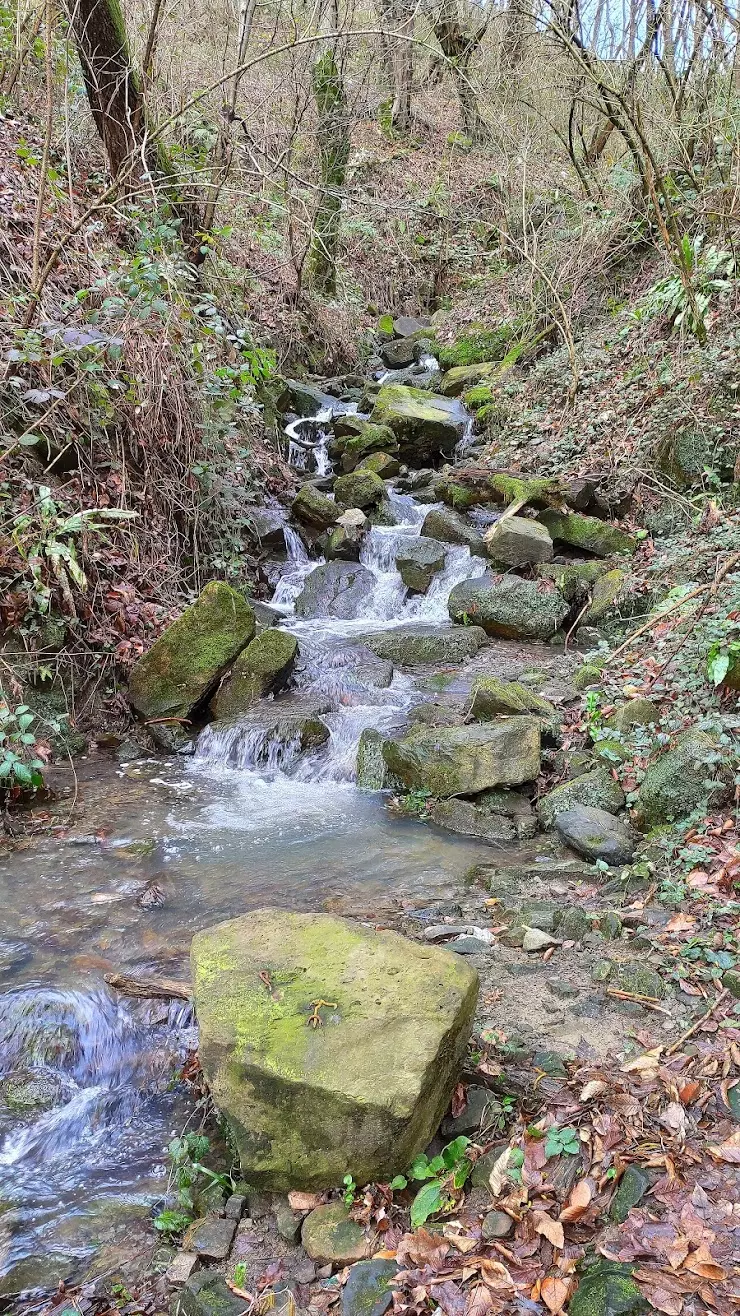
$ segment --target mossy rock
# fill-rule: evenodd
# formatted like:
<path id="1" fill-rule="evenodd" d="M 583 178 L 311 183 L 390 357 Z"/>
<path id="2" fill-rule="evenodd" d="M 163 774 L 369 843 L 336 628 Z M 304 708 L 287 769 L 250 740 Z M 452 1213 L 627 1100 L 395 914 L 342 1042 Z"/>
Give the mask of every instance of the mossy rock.
<path id="1" fill-rule="evenodd" d="M 455 467 L 442 473 L 434 482 L 435 497 L 458 511 L 465 511 L 475 506 L 494 504 L 508 505 L 521 499 L 534 506 L 547 506 L 558 494 L 558 484 L 555 480 L 544 478 L 523 478 L 503 472 L 492 472 L 488 467 L 473 465 Z"/>
<path id="2" fill-rule="evenodd" d="M 625 734 L 635 727 L 642 727 L 652 725 L 659 725 L 661 718 L 660 710 L 654 702 L 646 698 L 633 698 L 616 708 L 605 720 L 604 726 L 621 735 Z"/>
<path id="3" fill-rule="evenodd" d="M 253 1186 L 279 1191 L 333 1187 L 350 1173 L 358 1183 L 384 1182 L 407 1167 L 436 1131 L 457 1078 L 471 1030 L 478 992 L 478 977 L 460 956 L 325 914 L 300 914 L 272 908 L 258 910 L 195 935 L 191 957 L 202 1066 L 213 1098 L 232 1129 L 244 1176 Z M 272 989 L 265 988 L 263 975 L 268 973 Z"/>
<path id="4" fill-rule="evenodd" d="M 535 520 L 514 515 L 503 518 L 486 533 L 486 541 L 489 557 L 502 567 L 516 569 L 551 560 L 554 551 L 552 541 L 545 527 Z"/>
<path id="5" fill-rule="evenodd" d="M 382 479 L 387 480 L 393 479 L 399 474 L 400 464 L 397 457 L 382 451 L 377 451 L 370 454 L 362 459 L 358 464 L 358 469 L 372 471 Z"/>
<path id="6" fill-rule="evenodd" d="M 508 682 L 496 677 L 476 676 L 472 682 L 469 715 L 479 721 L 488 721 L 500 715 L 512 715 L 532 713 L 540 717 L 547 723 L 557 724 L 559 720 L 556 708 L 551 702 L 519 682 L 513 681 Z"/>
<path id="7" fill-rule="evenodd" d="M 430 510 L 427 514 L 421 528 L 421 534 L 445 543 L 466 546 L 473 555 L 485 558 L 487 554 L 486 546 L 478 530 L 462 516 L 449 507 L 437 507 Z"/>
<path id="8" fill-rule="evenodd" d="M 379 657 L 389 660 L 398 666 L 414 667 L 429 664 L 457 664 L 475 655 L 487 639 L 485 633 L 479 626 L 445 626 L 439 625 L 411 625 L 389 629 L 385 631 L 363 635 L 361 641 Z"/>
<path id="9" fill-rule="evenodd" d="M 569 1316 L 641 1316 L 650 1309 L 636 1281 L 632 1277 L 632 1266 L 600 1258 L 586 1267 L 581 1276 L 578 1288 L 569 1303 Z"/>
<path id="10" fill-rule="evenodd" d="M 298 520 L 315 530 L 325 530 L 336 524 L 341 508 L 324 494 L 309 484 L 304 484 L 291 505 L 291 512 Z"/>
<path id="11" fill-rule="evenodd" d="M 384 339 L 391 339 L 395 337 L 394 326 L 394 320 L 392 314 L 386 313 L 379 317 L 377 323 L 377 333 Z"/>
<path id="12" fill-rule="evenodd" d="M 398 443 L 393 432 L 388 426 L 364 422 L 358 436 L 348 437 L 344 445 L 342 455 L 342 468 L 349 473 L 359 466 L 366 467 L 365 459 L 375 452 L 398 456 Z"/>
<path id="13" fill-rule="evenodd" d="M 540 725 L 536 718 L 515 717 L 491 724 L 477 724 L 432 730 L 420 729 L 398 739 L 388 739 L 383 746 L 383 757 L 391 772 L 409 789 L 427 789 L 434 797 L 445 798 L 454 795 L 473 795 L 499 785 L 515 785 L 534 780 L 540 771 Z"/>
<path id="14" fill-rule="evenodd" d="M 229 717 L 237 714 L 258 700 L 270 694 L 278 693 L 286 687 L 298 654 L 298 645 L 294 636 L 278 629 L 268 628 L 255 638 L 240 654 L 211 704 L 215 716 L 219 718 Z"/>
<path id="15" fill-rule="evenodd" d="M 353 1264 L 367 1257 L 369 1250 L 369 1241 L 362 1226 L 351 1217 L 349 1206 L 342 1202 L 331 1202 L 317 1207 L 305 1218 L 302 1228 L 301 1239 L 304 1250 L 311 1259 L 321 1265 L 332 1265 L 338 1268 Z"/>
<path id="16" fill-rule="evenodd" d="M 651 1186 L 650 1176 L 637 1165 L 630 1165 L 626 1170 L 612 1199 L 609 1210 L 609 1218 L 619 1224 L 624 1223 L 633 1207 L 637 1206 Z"/>
<path id="17" fill-rule="evenodd" d="M 577 805 L 602 809 L 611 814 L 615 814 L 625 807 L 625 795 L 619 783 L 615 781 L 606 767 L 598 766 L 591 771 L 576 777 L 557 786 L 540 799 L 536 807 L 537 815 L 541 825 L 545 828 L 553 826 L 556 817 Z"/>
<path id="18" fill-rule="evenodd" d="M 582 691 L 601 684 L 603 677 L 601 669 L 592 663 L 587 663 L 579 667 L 573 675 L 571 679 L 572 683 L 576 690 Z"/>
<path id="19" fill-rule="evenodd" d="M 352 473 L 339 477 L 335 482 L 333 491 L 336 505 L 340 510 L 354 508 L 367 509 L 378 505 L 383 501 L 386 492 L 383 480 L 373 472 L 362 467 Z"/>
<path id="20" fill-rule="evenodd" d="M 390 772 L 383 757 L 383 747 L 386 737 L 375 728 L 365 728 L 360 737 L 357 753 L 356 768 L 356 784 L 359 789 L 373 791 L 394 789 L 401 786 Z"/>
<path id="21" fill-rule="evenodd" d="M 602 736 L 593 742 L 592 754 L 608 767 L 614 767 L 628 760 L 631 756 L 630 749 L 619 740 L 608 736 Z"/>
<path id="22" fill-rule="evenodd" d="M 207 585 L 198 598 L 163 634 L 133 668 L 129 683 L 129 699 L 136 711 L 146 719 L 165 717 L 186 717 L 210 695 L 223 673 L 254 636 L 256 626 L 254 613 L 242 594 L 223 582 L 215 581 Z"/>
<path id="23" fill-rule="evenodd" d="M 568 606 L 555 587 L 546 581 L 526 580 L 512 574 L 497 575 L 489 574 L 461 582 L 451 590 L 448 602 L 449 615 L 454 622 L 479 625 L 489 634 L 505 638 L 548 639 L 559 629 L 568 614 Z"/>
<path id="24" fill-rule="evenodd" d="M 442 395 L 449 397 L 457 397 L 465 395 L 465 401 L 468 406 L 468 391 L 499 377 L 503 371 L 500 362 L 485 361 L 477 363 L 452 367 L 443 374 L 439 388 Z M 484 400 L 492 402 L 493 396 L 488 388 L 489 396 Z"/>
<path id="25" fill-rule="evenodd" d="M 471 326 L 468 332 L 460 335 L 452 344 L 439 346 L 438 357 L 440 367 L 445 371 L 458 367 L 463 367 L 486 363 L 500 362 L 505 356 L 512 340 L 520 330 L 517 321 L 505 322 L 494 329 L 487 329 L 483 326 Z"/>
<path id="26" fill-rule="evenodd" d="M 453 455 L 457 443 L 463 436 L 468 424 L 467 413 L 458 401 L 419 389 L 399 384 L 386 384 L 381 387 L 376 397 L 370 419 L 373 424 L 390 427 L 398 442 L 400 459 L 410 465 L 424 466 L 438 461 L 441 455 L 449 457 Z"/>
<path id="27" fill-rule="evenodd" d="M 667 987 L 661 975 L 649 965 L 638 961 L 625 962 L 613 964 L 609 981 L 620 989 L 632 995 L 643 996 L 659 1000 L 665 999 L 667 992 Z"/>
<path id="28" fill-rule="evenodd" d="M 550 533 L 552 539 L 592 553 L 600 557 L 607 557 L 618 554 L 633 554 L 636 548 L 636 542 L 633 536 L 610 524 L 601 520 L 575 512 L 564 513 L 549 509 L 540 513 L 540 519 Z"/>
<path id="29" fill-rule="evenodd" d="M 647 768 L 638 793 L 637 812 L 641 825 L 650 827 L 685 818 L 700 806 L 715 810 L 730 798 L 734 776 L 726 757 L 722 758 L 712 737 L 693 728 L 679 735 L 672 746 Z"/>
<path id="30" fill-rule="evenodd" d="M 585 602 L 599 578 L 607 573 L 609 568 L 603 561 L 591 560 L 582 562 L 562 563 L 544 562 L 537 565 L 534 572 L 537 576 L 551 581 L 570 604 Z"/>
<path id="31" fill-rule="evenodd" d="M 707 430 L 681 429 L 670 434 L 661 445 L 658 455 L 658 465 L 679 487 L 690 488 L 704 483 L 707 470 L 714 470 L 721 480 L 731 481 L 738 452 L 738 442 L 726 442 L 726 435 Z"/>
<path id="32" fill-rule="evenodd" d="M 446 545 L 425 536 L 421 535 L 403 545 L 395 557 L 396 567 L 405 586 L 414 593 L 426 593 L 435 575 L 443 569 L 446 559 Z"/>

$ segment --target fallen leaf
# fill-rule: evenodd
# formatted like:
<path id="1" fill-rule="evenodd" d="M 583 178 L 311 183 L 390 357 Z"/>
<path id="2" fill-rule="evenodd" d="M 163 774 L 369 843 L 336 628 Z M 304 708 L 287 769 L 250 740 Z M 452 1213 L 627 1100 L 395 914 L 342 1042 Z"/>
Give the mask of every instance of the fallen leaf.
<path id="1" fill-rule="evenodd" d="M 701 1084 L 696 1081 L 690 1081 L 683 1086 L 679 1091 L 679 1095 L 681 1102 L 685 1105 L 691 1104 L 699 1094 L 701 1090 Z"/>
<path id="2" fill-rule="evenodd" d="M 740 1164 L 740 1130 L 730 1135 L 732 1136 L 719 1145 L 708 1144 L 708 1151 L 717 1159 L 727 1163 L 736 1164 Z"/>
<path id="3" fill-rule="evenodd" d="M 696 925 L 697 921 L 695 917 L 682 913 L 677 913 L 665 924 L 664 932 L 672 933 L 692 930 Z"/>
<path id="4" fill-rule="evenodd" d="M 480 1273 L 486 1284 L 493 1289 L 514 1288 L 514 1283 L 510 1273 L 504 1264 L 495 1260 L 483 1258 L 480 1264 Z"/>
<path id="5" fill-rule="evenodd" d="M 679 1316 L 683 1309 L 683 1300 L 681 1295 L 659 1287 L 652 1288 L 642 1285 L 642 1292 L 652 1308 L 661 1312 L 668 1316 Z"/>
<path id="6" fill-rule="evenodd" d="M 548 1276 L 542 1280 L 540 1291 L 541 1298 L 554 1316 L 561 1312 L 570 1294 L 570 1284 L 565 1280 L 556 1276 Z"/>
<path id="7" fill-rule="evenodd" d="M 604 1093 L 607 1089 L 607 1084 L 600 1080 L 590 1080 L 582 1089 L 579 1100 L 584 1103 Z"/>
<path id="8" fill-rule="evenodd" d="M 489 1176 L 489 1187 L 494 1198 L 500 1197 L 508 1180 L 508 1167 L 512 1152 L 512 1148 L 506 1148 L 496 1160 L 494 1163 Z"/>
<path id="9" fill-rule="evenodd" d="M 494 1301 L 490 1292 L 485 1284 L 477 1284 L 468 1292 L 465 1310 L 465 1316 L 487 1316 L 494 1308 Z"/>
<path id="10" fill-rule="evenodd" d="M 684 1268 L 692 1273 L 709 1280 L 716 1281 L 723 1281 L 726 1277 L 726 1272 L 714 1259 L 706 1246 L 702 1244 L 684 1261 Z"/>
<path id="11" fill-rule="evenodd" d="M 431 1296 L 445 1314 L 445 1316 L 465 1316 L 466 1306 L 465 1296 L 460 1288 L 450 1279 L 440 1283 L 431 1284 Z"/>
<path id="12" fill-rule="evenodd" d="M 556 1221 L 545 1212 L 541 1211 L 533 1211 L 532 1218 L 536 1232 L 542 1234 L 555 1247 L 561 1250 L 564 1246 L 564 1232 L 562 1224 Z"/>
<path id="13" fill-rule="evenodd" d="M 588 1180 L 584 1179 L 577 1183 L 572 1190 L 567 1202 L 560 1213 L 559 1220 L 564 1223 L 570 1223 L 579 1220 L 588 1207 L 592 1199 L 593 1193 L 592 1187 Z"/>
<path id="14" fill-rule="evenodd" d="M 653 1076 L 657 1074 L 660 1056 L 663 1050 L 663 1046 L 659 1046 L 647 1052 L 628 1061 L 621 1066 L 621 1072 L 626 1073 L 635 1073 Z"/>
<path id="15" fill-rule="evenodd" d="M 422 1267 L 429 1264 L 435 1270 L 450 1251 L 450 1242 L 438 1234 L 433 1234 L 427 1230 L 420 1228 L 412 1233 L 404 1233 L 397 1246 L 396 1255 L 399 1266 L 403 1267 L 409 1262 L 415 1267 Z"/>

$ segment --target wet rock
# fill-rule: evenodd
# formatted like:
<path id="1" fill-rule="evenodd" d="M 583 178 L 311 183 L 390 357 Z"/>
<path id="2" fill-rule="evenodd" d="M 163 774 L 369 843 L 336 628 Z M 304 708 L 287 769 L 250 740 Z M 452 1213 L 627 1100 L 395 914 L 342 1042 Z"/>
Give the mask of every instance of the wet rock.
<path id="1" fill-rule="evenodd" d="M 430 701 L 418 705 L 409 711 L 408 720 L 411 725 L 440 727 L 461 725 L 465 720 L 464 708 L 459 704 Z"/>
<path id="2" fill-rule="evenodd" d="M 384 451 L 375 451 L 358 463 L 359 468 L 372 471 L 384 480 L 394 479 L 399 474 L 400 466 L 398 459 L 394 456 Z"/>
<path id="3" fill-rule="evenodd" d="M 359 467 L 366 468 L 367 461 L 376 453 L 384 453 L 397 460 L 398 454 L 398 443 L 393 432 L 388 426 L 375 424 L 365 420 L 361 422 L 356 433 L 348 436 L 342 448 L 342 468 L 349 473 Z"/>
<path id="4" fill-rule="evenodd" d="M 646 698 L 634 698 L 619 706 L 605 720 L 605 725 L 610 729 L 620 734 L 624 734 L 636 726 L 659 725 L 661 718 L 660 710 L 656 703 Z"/>
<path id="5" fill-rule="evenodd" d="M 511 574 L 498 575 L 487 573 L 480 577 L 460 582 L 450 593 L 448 604 L 450 617 L 455 622 L 467 621 L 483 627 L 487 634 L 507 638 L 548 639 L 558 630 L 568 613 L 568 605 L 550 582 L 526 580 Z"/>
<path id="6" fill-rule="evenodd" d="M 351 1267 L 347 1281 L 342 1291 L 342 1316 L 381 1316 L 391 1306 L 393 1291 L 390 1284 L 398 1270 L 396 1261 L 376 1258 L 358 1262 Z"/>
<path id="7" fill-rule="evenodd" d="M 281 412 L 291 411 L 300 418 L 309 418 L 317 415 L 319 411 L 330 409 L 333 405 L 333 398 L 324 392 L 319 386 L 306 381 L 285 379 L 283 391 L 277 401 L 277 409 Z"/>
<path id="8" fill-rule="evenodd" d="M 385 762 L 397 778 L 410 789 L 428 789 L 433 796 L 444 798 L 454 795 L 471 795 L 499 785 L 514 785 L 533 780 L 538 776 L 540 761 L 540 727 L 536 719 L 529 717 L 515 717 L 491 724 L 476 724 L 433 731 L 416 730 L 402 738 L 387 740 L 382 748 Z"/>
<path id="9" fill-rule="evenodd" d="M 355 1263 L 367 1257 L 370 1250 L 369 1242 L 361 1225 L 352 1219 L 348 1208 L 343 1202 L 334 1202 L 317 1207 L 305 1218 L 302 1228 L 302 1244 L 309 1257 L 320 1265 L 330 1265 L 339 1268 Z"/>
<path id="10" fill-rule="evenodd" d="M 16 939 L 0 937 L 0 978 L 9 977 L 17 971 L 31 963 L 33 956 L 33 948 L 29 943 Z M 98 842 L 96 837 L 94 843 Z"/>
<path id="11" fill-rule="evenodd" d="M 452 457 L 458 440 L 462 438 L 468 424 L 467 414 L 460 403 L 420 389 L 394 383 L 381 386 L 377 395 L 371 415 L 371 422 L 388 426 L 397 437 L 400 459 L 410 465 L 420 466 L 438 461 L 440 456 Z"/>
<path id="12" fill-rule="evenodd" d="M 349 474 L 339 477 L 334 483 L 334 494 L 337 507 L 341 510 L 358 508 L 363 510 L 375 507 L 383 501 L 386 492 L 383 480 L 373 472 L 362 467 Z"/>
<path id="13" fill-rule="evenodd" d="M 592 921 L 586 911 L 576 905 L 564 910 L 557 921 L 556 925 L 559 938 L 564 941 L 571 940 L 581 942 L 592 929 Z"/>
<path id="14" fill-rule="evenodd" d="M 504 681 L 495 677 L 479 676 L 474 678 L 471 689 L 470 715 L 478 720 L 487 721 L 502 715 L 535 714 L 551 724 L 559 721 L 557 710 L 553 704 L 526 686 L 516 681 Z"/>
<path id="15" fill-rule="evenodd" d="M 445 371 L 440 382 L 439 390 L 442 395 L 448 397 L 460 397 L 469 389 L 483 383 L 491 383 L 502 374 L 501 362 L 482 361 L 474 364 L 454 366 Z"/>
<path id="16" fill-rule="evenodd" d="M 479 809 L 470 801 L 453 798 L 435 802 L 428 812 L 429 820 L 437 825 L 457 834 L 485 841 L 491 844 L 505 844 L 514 841 L 517 835 L 514 825 L 505 818 Z"/>
<path id="17" fill-rule="evenodd" d="M 358 508 L 344 510 L 338 520 L 338 524 L 324 536 L 320 542 L 325 556 L 330 560 L 338 559 L 358 562 L 362 545 L 370 526 L 366 513 Z"/>
<path id="18" fill-rule="evenodd" d="M 224 582 L 212 581 L 196 600 L 155 642 L 149 651 L 134 665 L 129 682 L 129 700 L 143 718 L 186 717 L 209 695 L 224 671 L 254 636 L 256 625 L 253 611 L 242 595 Z"/>
<path id="19" fill-rule="evenodd" d="M 481 811 L 511 819 L 515 834 L 518 839 L 529 839 L 537 833 L 537 822 L 530 802 L 525 796 L 513 791 L 491 789 L 476 796 L 475 803 Z"/>
<path id="20" fill-rule="evenodd" d="M 331 700 L 308 697 L 295 697 L 291 695 L 275 701 L 264 701 L 243 711 L 236 720 L 221 723 L 215 721 L 203 734 L 217 735 L 223 732 L 228 732 L 228 743 L 223 747 L 225 760 L 238 766 L 266 761 L 271 751 L 280 746 L 292 746 L 301 752 L 318 747 L 329 739 L 329 729 L 321 720 L 322 715 L 332 709 Z"/>
<path id="21" fill-rule="evenodd" d="M 553 541 L 565 543 L 577 548 L 590 552 L 599 557 L 608 557 L 614 554 L 633 554 L 637 545 L 634 537 L 616 527 L 596 518 L 577 513 L 563 513 L 548 509 L 540 513 L 539 519 L 549 532 Z"/>
<path id="22" fill-rule="evenodd" d="M 636 1281 L 631 1278 L 632 1266 L 599 1258 L 586 1268 L 580 1279 L 578 1288 L 569 1303 L 569 1316 L 639 1316 L 650 1309 Z"/>
<path id="23" fill-rule="evenodd" d="M 394 628 L 383 632 L 367 634 L 362 637 L 362 643 L 380 657 L 391 661 L 397 666 L 415 666 L 427 664 L 457 664 L 475 655 L 485 641 L 485 633 L 479 626 L 409 625 Z"/>
<path id="24" fill-rule="evenodd" d="M 489 1242 L 507 1237 L 512 1233 L 514 1226 L 514 1220 L 504 1212 L 494 1210 L 486 1213 L 483 1219 L 481 1227 L 481 1234 L 484 1241 Z"/>
<path id="25" fill-rule="evenodd" d="M 60 1282 L 69 1277 L 74 1267 L 74 1262 L 70 1257 L 50 1252 L 43 1252 L 24 1257 L 12 1263 L 0 1277 L 0 1299 L 36 1289 L 55 1290 Z"/>
<path id="26" fill-rule="evenodd" d="M 436 507 L 428 512 L 422 525 L 421 535 L 446 543 L 467 547 L 471 554 L 487 558 L 487 549 L 482 537 L 473 525 L 453 509 L 445 507 Z"/>
<path id="27" fill-rule="evenodd" d="M 152 878 L 145 885 L 136 902 L 138 907 L 143 909 L 160 908 L 166 904 L 171 895 L 171 889 L 168 883 L 163 879 L 163 874 L 158 878 Z"/>
<path id="28" fill-rule="evenodd" d="M 295 637 L 282 630 L 270 628 L 261 632 L 239 655 L 212 702 L 211 707 L 217 718 L 232 717 L 268 695 L 280 693 L 287 686 L 298 655 L 298 646 Z"/>
<path id="29" fill-rule="evenodd" d="M 285 550 L 285 539 L 284 535 L 285 515 L 282 509 L 268 506 L 249 508 L 249 533 L 255 538 L 262 549 L 277 550 Z"/>
<path id="30" fill-rule="evenodd" d="M 536 807 L 538 819 L 543 828 L 553 827 L 557 816 L 577 806 L 587 806 L 615 814 L 625 807 L 626 800 L 623 790 L 607 768 L 601 766 L 561 784 L 541 798 Z"/>
<path id="31" fill-rule="evenodd" d="M 243 1300 L 237 1297 L 228 1287 L 223 1276 L 215 1270 L 205 1269 L 195 1274 L 183 1285 L 173 1306 L 173 1316 L 243 1316 L 245 1305 Z"/>
<path id="32" fill-rule="evenodd" d="M 62 1085 L 58 1077 L 42 1072 L 29 1069 L 14 1072 L 0 1083 L 0 1102 L 4 1102 L 7 1107 L 21 1115 L 28 1115 L 51 1109 L 59 1103 L 63 1095 Z"/>
<path id="33" fill-rule="evenodd" d="M 555 816 L 555 827 L 562 839 L 578 853 L 591 860 L 601 859 L 611 866 L 629 863 L 636 849 L 636 838 L 628 826 L 603 809 L 577 805 Z"/>
<path id="34" fill-rule="evenodd" d="M 414 334 L 384 344 L 380 350 L 380 355 L 383 362 L 389 369 L 400 369 L 412 365 L 421 358 L 430 345 L 428 334 L 424 339 L 425 330 L 421 330 L 418 337 Z"/>
<path id="35" fill-rule="evenodd" d="M 165 1280 L 174 1287 L 180 1287 L 188 1281 L 198 1268 L 199 1264 L 199 1259 L 196 1253 L 181 1250 L 177 1252 L 174 1258 L 170 1263 L 165 1273 Z"/>
<path id="36" fill-rule="evenodd" d="M 639 1204 L 651 1185 L 650 1178 L 639 1166 L 631 1165 L 626 1170 L 612 1199 L 609 1210 L 609 1218 L 619 1224 L 624 1223 L 631 1209 Z"/>
<path id="37" fill-rule="evenodd" d="M 649 595 L 636 595 L 632 592 L 627 574 L 623 570 L 615 569 L 605 573 L 594 583 L 590 606 L 581 619 L 582 625 L 598 627 L 609 621 L 617 621 L 632 616 L 637 610 L 647 611 L 649 606 Z"/>
<path id="38" fill-rule="evenodd" d="M 331 617 L 344 620 L 356 618 L 362 613 L 375 585 L 375 578 L 369 569 L 358 564 L 339 561 L 332 561 L 316 567 L 306 578 L 302 592 L 298 596 L 295 603 L 296 615 L 304 617 Z"/>
<path id="39" fill-rule="evenodd" d="M 470 1033 L 477 995 L 477 974 L 449 952 L 334 917 L 263 908 L 194 936 L 192 962 L 202 1065 L 216 1104 L 232 1125 L 245 1178 L 263 1189 L 318 1188 L 337 1185 L 349 1171 L 357 1182 L 384 1181 L 405 1168 L 430 1139 L 446 1107 Z M 267 965 L 280 992 L 277 1001 L 258 977 Z"/>
<path id="40" fill-rule="evenodd" d="M 486 537 L 486 541 L 489 557 L 505 567 L 521 567 L 551 560 L 554 552 L 552 540 L 545 526 L 536 521 L 522 517 L 512 516 L 504 519 L 494 525 Z"/>
<path id="41" fill-rule="evenodd" d="M 375 728 L 367 728 L 362 732 L 358 746 L 356 770 L 356 782 L 358 789 L 374 791 L 394 789 L 395 781 L 383 758 L 382 748 L 386 737 Z"/>
<path id="42" fill-rule="evenodd" d="M 186 1232 L 183 1242 L 185 1250 L 193 1252 L 202 1260 L 211 1261 L 222 1261 L 228 1256 L 236 1231 L 237 1225 L 235 1220 L 216 1216 L 207 1216 L 203 1219 L 196 1221 Z"/>
<path id="43" fill-rule="evenodd" d="M 638 792 L 637 811 L 641 825 L 650 826 L 684 818 L 706 802 L 708 809 L 714 810 L 720 807 L 729 799 L 733 779 L 729 765 L 711 737 L 703 732 L 692 729 L 676 737 L 673 745 L 656 762 L 649 764 Z"/>
<path id="44" fill-rule="evenodd" d="M 621 937 L 623 926 L 621 918 L 616 911 L 606 911 L 601 917 L 598 925 L 603 937 L 608 940 L 616 940 Z"/>
<path id="45" fill-rule="evenodd" d="M 341 510 L 335 502 L 310 484 L 304 484 L 291 504 L 291 512 L 296 519 L 315 531 L 323 531 L 336 524 Z"/>
<path id="46" fill-rule="evenodd" d="M 426 593 L 434 577 L 445 566 L 446 552 L 443 544 L 425 536 L 420 536 L 402 546 L 396 557 L 396 567 L 405 586 L 414 593 Z"/>

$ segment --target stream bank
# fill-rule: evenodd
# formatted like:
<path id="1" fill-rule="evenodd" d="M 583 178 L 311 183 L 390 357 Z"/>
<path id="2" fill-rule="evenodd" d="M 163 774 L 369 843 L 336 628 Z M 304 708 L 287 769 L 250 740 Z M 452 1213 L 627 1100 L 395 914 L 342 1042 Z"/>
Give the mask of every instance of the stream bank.
<path id="1" fill-rule="evenodd" d="M 395 791 L 399 802 L 389 811 L 386 796 L 358 792 L 353 781 L 362 733 L 402 739 L 408 724 L 465 725 L 475 681 L 516 682 L 560 711 L 566 728 L 579 697 L 572 679 L 579 657 L 535 638 L 507 639 L 483 634 L 470 657 L 428 660 L 430 642 L 475 638 L 477 613 L 450 629 L 449 597 L 481 576 L 481 557 L 462 541 L 448 547 L 425 592 L 411 592 L 396 565 L 402 551 L 409 556 L 428 517 L 450 508 L 431 469 L 400 471 L 372 495 L 358 562 L 339 574 L 343 589 L 305 596 L 329 527 L 277 514 L 275 555 L 263 567 L 276 581 L 267 621 L 296 637 L 299 653 L 289 690 L 222 725 L 212 721 L 200 732 L 194 752 L 164 759 L 94 755 L 81 770 L 82 817 L 70 836 L 14 853 L 0 874 L 7 911 L 5 1029 L 28 1061 L 27 1033 L 34 1035 L 31 1069 L 49 1079 L 55 1094 L 42 1112 L 28 1104 L 20 1126 L 11 1112 L 0 1161 L 14 1176 L 2 1220 L 7 1293 L 40 1251 L 48 1265 L 41 1281 L 83 1273 L 97 1250 L 103 1215 L 112 1212 L 109 1259 L 133 1218 L 145 1223 L 167 1186 L 162 1154 L 169 1132 L 186 1123 L 189 1095 L 170 1084 L 194 1039 L 185 1008 L 140 1006 L 100 993 L 100 977 L 111 970 L 180 977 L 193 932 L 238 912 L 267 905 L 328 910 L 443 944 L 469 956 L 482 981 L 476 1033 L 483 1043 L 563 1053 L 620 1045 L 637 1020 L 654 1022 L 636 997 L 655 999 L 656 981 L 634 977 L 642 955 L 628 943 L 637 921 L 621 914 L 645 880 L 611 879 L 564 848 L 552 831 L 492 845 L 439 828 L 429 814 L 429 793 Z M 360 400 L 322 401 L 314 415 L 288 422 L 288 443 L 309 431 L 314 492 L 331 504 L 331 447 L 338 437 L 333 416 L 353 416 Z M 457 518 L 462 489 L 470 497 L 478 477 L 464 464 L 441 479 Z M 462 525 L 474 548 L 499 513 L 474 500 Z M 627 999 L 595 995 L 594 976 L 613 973 Z M 411 641 L 394 661 L 379 655 L 403 624 Z M 471 457 L 469 427 L 456 412 L 454 435 L 460 458 Z M 308 718 L 327 732 L 319 744 L 305 744 L 296 729 Z M 659 1035 L 678 1032 L 686 1016 L 679 1011 L 658 1016 Z M 568 775 L 552 746 L 546 785 Z M 100 1212 L 90 1211 L 93 1167 L 101 1172 Z M 532 575 L 527 562 L 512 579 L 530 587 Z M 100 1145 L 115 1147 L 114 1164 L 101 1163 Z M 572 614 L 564 593 L 559 625 Z M 557 590 L 547 582 L 539 594 L 552 599 Z"/>

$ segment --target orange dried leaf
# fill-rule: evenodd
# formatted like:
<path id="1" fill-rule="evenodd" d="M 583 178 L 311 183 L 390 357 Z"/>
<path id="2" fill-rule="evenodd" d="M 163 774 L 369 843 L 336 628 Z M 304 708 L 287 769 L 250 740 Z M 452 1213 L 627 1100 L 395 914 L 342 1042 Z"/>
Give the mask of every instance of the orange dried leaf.
<path id="1" fill-rule="evenodd" d="M 548 1276 L 542 1280 L 540 1296 L 553 1316 L 562 1311 L 570 1293 L 570 1284 L 565 1280 L 556 1276 Z"/>
<path id="2" fill-rule="evenodd" d="M 534 1211 L 531 1216 L 536 1231 L 546 1237 L 551 1244 L 558 1249 L 562 1249 L 564 1245 L 564 1232 L 562 1224 L 555 1220 L 544 1211 Z"/>
<path id="3" fill-rule="evenodd" d="M 566 1204 L 561 1211 L 559 1218 L 562 1223 L 570 1223 L 579 1220 L 590 1204 L 593 1194 L 592 1186 L 585 1178 L 575 1185 Z"/>

